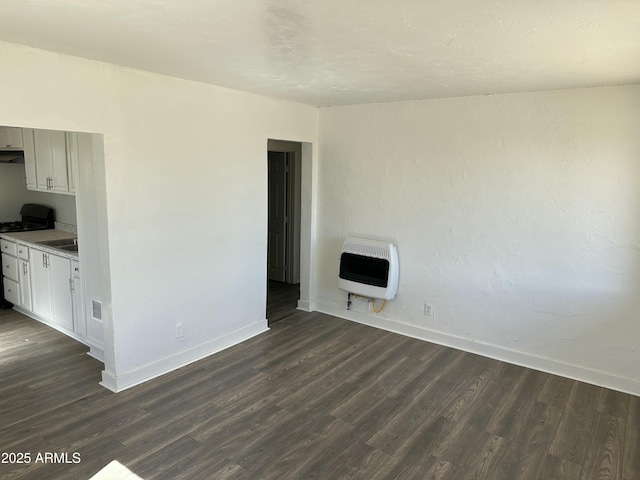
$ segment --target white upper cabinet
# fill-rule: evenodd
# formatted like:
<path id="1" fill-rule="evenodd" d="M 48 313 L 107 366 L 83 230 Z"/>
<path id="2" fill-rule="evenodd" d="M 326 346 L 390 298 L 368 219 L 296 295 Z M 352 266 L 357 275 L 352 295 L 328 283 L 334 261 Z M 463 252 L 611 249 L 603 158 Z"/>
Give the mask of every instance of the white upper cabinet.
<path id="1" fill-rule="evenodd" d="M 32 190 L 37 190 L 36 167 L 34 139 L 33 130 L 25 128 L 23 131 L 24 155 L 25 165 L 25 181 L 27 189 Z"/>
<path id="2" fill-rule="evenodd" d="M 1 126 L 0 129 L 0 148 L 7 150 L 22 150 L 23 148 L 22 128 Z"/>
<path id="3" fill-rule="evenodd" d="M 67 161 L 68 181 L 68 192 L 75 194 L 77 168 L 79 156 L 78 141 L 78 134 L 74 132 L 66 132 Z"/>
<path id="4" fill-rule="evenodd" d="M 77 165 L 77 140 L 74 134 L 68 132 L 47 130 L 29 129 L 23 129 L 25 168 L 26 185 L 28 189 L 34 190 L 67 194 L 75 194 L 74 170 Z"/>
<path id="5" fill-rule="evenodd" d="M 34 141 L 36 165 L 36 176 L 39 189 L 60 192 L 68 192 L 69 190 L 67 163 L 66 140 L 65 132 L 44 130 L 34 130 Z"/>

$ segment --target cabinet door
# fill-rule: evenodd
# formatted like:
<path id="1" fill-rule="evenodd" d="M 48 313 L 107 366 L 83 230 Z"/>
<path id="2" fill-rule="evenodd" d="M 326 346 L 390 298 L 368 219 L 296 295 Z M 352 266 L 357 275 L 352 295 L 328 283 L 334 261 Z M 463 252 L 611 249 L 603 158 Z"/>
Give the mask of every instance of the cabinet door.
<path id="1" fill-rule="evenodd" d="M 30 265 L 29 261 L 24 260 L 20 260 L 19 265 L 19 273 L 20 279 L 19 284 L 21 300 L 21 304 L 22 308 L 28 311 L 32 311 L 31 281 L 30 270 Z"/>
<path id="2" fill-rule="evenodd" d="M 51 179 L 53 176 L 53 164 L 50 143 L 49 131 L 43 130 L 33 130 L 35 156 L 36 170 L 37 188 L 41 190 L 49 190 Z"/>
<path id="3" fill-rule="evenodd" d="M 68 182 L 68 191 L 75 194 L 76 179 L 76 175 L 79 156 L 78 143 L 78 134 L 74 132 L 66 132 L 67 160 Z"/>
<path id="4" fill-rule="evenodd" d="M 72 275 L 72 288 L 73 310 L 73 316 L 74 332 L 78 334 L 83 339 L 86 335 L 86 323 L 84 309 L 84 299 L 82 285 L 80 277 L 79 261 L 71 261 Z"/>
<path id="5" fill-rule="evenodd" d="M 68 192 L 67 162 L 66 143 L 65 132 L 60 131 L 38 130 L 33 130 L 37 186 L 38 190 L 45 190 L 63 192 Z"/>
<path id="6" fill-rule="evenodd" d="M 25 162 L 25 181 L 27 189 L 31 190 L 35 190 L 39 187 L 37 185 L 36 168 L 35 148 L 34 143 L 34 134 L 32 129 L 23 129 L 24 156 Z"/>
<path id="7" fill-rule="evenodd" d="M 0 146 L 5 149 L 10 149 L 21 150 L 23 147 L 22 129 L 15 127 L 0 127 Z"/>
<path id="8" fill-rule="evenodd" d="M 10 147 L 9 132 L 9 127 L 1 126 L 0 127 L 0 146 L 3 148 L 8 148 Z"/>
<path id="9" fill-rule="evenodd" d="M 70 260 L 67 258 L 49 254 L 49 272 L 51 303 L 51 318 L 52 322 L 70 331 L 73 331 L 73 314 L 71 288 L 71 273 Z"/>
<path id="10" fill-rule="evenodd" d="M 59 131 L 49 131 L 53 174 L 52 175 L 51 189 L 55 191 L 64 192 L 69 192 L 66 143 L 66 136 L 65 132 Z"/>
<path id="11" fill-rule="evenodd" d="M 32 307 L 32 312 L 46 319 L 51 319 L 51 307 L 50 288 L 48 262 L 48 253 L 32 248 L 31 253 L 32 258 L 31 263 Z"/>

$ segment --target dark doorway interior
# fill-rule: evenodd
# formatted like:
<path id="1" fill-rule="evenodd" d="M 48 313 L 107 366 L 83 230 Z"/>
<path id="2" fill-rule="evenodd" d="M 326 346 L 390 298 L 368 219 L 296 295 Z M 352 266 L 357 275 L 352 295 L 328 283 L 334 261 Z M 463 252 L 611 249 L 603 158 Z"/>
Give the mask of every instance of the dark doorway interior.
<path id="1" fill-rule="evenodd" d="M 266 315 L 269 325 L 289 317 L 299 312 L 297 309 L 297 303 L 300 296 L 300 284 L 292 284 L 269 280 L 267 294 L 267 310 Z"/>

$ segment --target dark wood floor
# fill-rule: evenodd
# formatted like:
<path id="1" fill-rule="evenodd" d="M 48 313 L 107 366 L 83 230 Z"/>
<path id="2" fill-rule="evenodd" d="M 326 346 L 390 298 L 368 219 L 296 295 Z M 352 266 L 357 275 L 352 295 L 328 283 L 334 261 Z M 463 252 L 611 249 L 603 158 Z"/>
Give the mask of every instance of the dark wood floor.
<path id="1" fill-rule="evenodd" d="M 316 313 L 297 312 L 274 324 L 269 332 L 196 363 L 116 395 L 97 385 L 102 364 L 84 354 L 86 349 L 74 341 L 17 313 L 0 310 L 0 452 L 55 452 L 80 453 L 80 464 L 0 464 L 0 479 L 87 479 L 115 458 L 144 479 L 344 479 L 566 479 L 640 479 L 640 398 L 450 349 Z"/>
<path id="2" fill-rule="evenodd" d="M 267 306 L 266 317 L 270 326 L 276 322 L 287 318 L 297 313 L 297 303 L 300 297 L 300 284 L 290 284 L 269 280 L 267 292 Z"/>

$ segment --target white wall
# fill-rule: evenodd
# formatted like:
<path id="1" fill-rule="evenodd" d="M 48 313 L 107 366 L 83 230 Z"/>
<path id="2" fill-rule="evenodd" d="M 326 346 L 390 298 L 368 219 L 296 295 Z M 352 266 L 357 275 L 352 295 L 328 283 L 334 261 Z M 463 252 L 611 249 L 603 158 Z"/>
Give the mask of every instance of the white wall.
<path id="1" fill-rule="evenodd" d="M 77 225 L 77 221 L 75 200 L 75 196 L 49 193 L 43 192 L 27 191 L 26 196 L 26 200 L 30 203 L 34 203 L 39 204 L 53 208 L 55 212 L 56 221 L 71 225 Z"/>
<path id="2" fill-rule="evenodd" d="M 0 112 L 0 124 L 104 133 L 106 220 L 112 298 L 104 307 L 113 314 L 106 319 L 104 381 L 111 389 L 121 389 L 211 353 L 266 329 L 265 311 L 266 289 L 267 138 L 317 143 L 318 117 L 317 109 L 230 90 L 4 43 L 0 45 L 0 57 L 5 67 L 0 74 L 0 88 L 10 93 Z M 174 339 L 175 323 L 184 323 L 184 338 Z"/>
<path id="3" fill-rule="evenodd" d="M 79 133 L 77 137 L 78 151 L 77 165 L 73 166 L 76 173 L 76 191 L 79 221 L 77 227 L 78 237 L 80 241 L 79 254 L 86 329 L 86 334 L 83 340 L 90 348 L 89 354 L 104 361 L 105 357 L 105 320 L 109 332 L 113 332 L 113 324 L 108 313 L 108 307 L 111 303 L 111 292 L 109 242 L 106 219 L 107 215 L 106 206 L 104 144 L 102 135 Z M 106 362 L 108 367 L 115 363 L 112 344 Z M 103 311 L 103 304 L 107 306 L 107 313 Z M 94 302 L 96 306 L 94 313 Z"/>
<path id="4" fill-rule="evenodd" d="M 391 330 L 640 394 L 640 190 L 640 86 L 445 99 L 321 109 L 317 281 L 316 308 Z M 345 311 L 346 294 L 336 288 L 339 252 L 343 236 L 354 234 L 386 238 L 395 241 L 400 256 L 400 284 L 398 296 L 379 315 Z M 434 303 L 435 317 L 424 316 L 424 302 Z"/>
<path id="5" fill-rule="evenodd" d="M 0 163 L 0 222 L 21 220 L 19 212 L 23 204 L 27 202 L 27 192 L 25 184 L 25 171 L 24 164 L 16 164 Z"/>
<path id="6" fill-rule="evenodd" d="M 72 225 L 77 225 L 76 220 L 75 197 L 67 195 L 54 194 L 41 192 L 36 192 L 27 190 L 25 184 L 25 169 L 24 164 L 12 164 L 0 163 L 0 222 L 7 221 L 15 221 L 21 219 L 20 212 L 21 207 L 26 203 L 35 203 L 54 208 L 56 213 L 56 220 L 65 223 Z"/>

